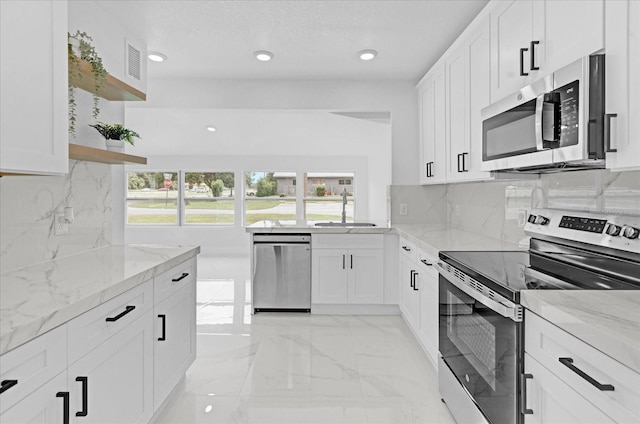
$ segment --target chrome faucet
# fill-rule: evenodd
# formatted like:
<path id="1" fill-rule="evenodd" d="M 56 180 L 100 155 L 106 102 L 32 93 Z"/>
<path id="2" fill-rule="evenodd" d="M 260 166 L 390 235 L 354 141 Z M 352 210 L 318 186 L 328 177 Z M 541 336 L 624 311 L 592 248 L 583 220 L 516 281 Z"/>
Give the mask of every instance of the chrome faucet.
<path id="1" fill-rule="evenodd" d="M 341 221 L 344 225 L 346 222 L 346 211 L 347 199 L 347 195 L 346 188 L 343 189 L 342 198 L 342 219 Z"/>

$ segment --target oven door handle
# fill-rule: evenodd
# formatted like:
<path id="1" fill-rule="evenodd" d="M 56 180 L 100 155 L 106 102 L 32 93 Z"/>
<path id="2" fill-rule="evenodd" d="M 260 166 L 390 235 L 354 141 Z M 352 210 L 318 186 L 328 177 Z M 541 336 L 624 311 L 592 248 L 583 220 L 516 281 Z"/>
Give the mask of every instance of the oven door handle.
<path id="1" fill-rule="evenodd" d="M 436 266 L 443 277 L 456 287 L 471 297 L 502 316 L 510 319 L 516 322 L 521 322 L 523 318 L 522 306 L 513 303 L 506 298 L 498 299 L 500 296 L 496 295 L 493 299 L 479 292 L 451 275 L 441 262 L 438 262 Z"/>

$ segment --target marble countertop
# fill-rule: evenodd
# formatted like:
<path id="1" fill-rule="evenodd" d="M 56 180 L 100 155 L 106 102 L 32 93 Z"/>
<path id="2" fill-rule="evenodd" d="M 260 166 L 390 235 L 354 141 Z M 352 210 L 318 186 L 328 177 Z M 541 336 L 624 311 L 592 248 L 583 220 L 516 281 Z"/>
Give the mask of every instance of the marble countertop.
<path id="1" fill-rule="evenodd" d="M 334 234 L 380 234 L 394 231 L 387 222 L 379 221 L 365 221 L 376 225 L 374 226 L 327 226 L 316 226 L 317 223 L 326 221 L 302 220 L 263 220 L 246 227 L 247 233 L 297 233 L 301 232 L 313 234 L 319 233 Z"/>
<path id="2" fill-rule="evenodd" d="M 636 291 L 552 290 L 529 290 L 521 292 L 521 303 L 524 307 L 635 371 L 640 373 L 640 290 Z"/>
<path id="3" fill-rule="evenodd" d="M 442 228 L 441 226 L 425 225 L 397 225 L 393 227 L 398 234 L 414 244 L 425 253 L 434 257 L 438 256 L 439 251 L 464 251 L 487 250 L 509 251 L 510 250 L 528 250 L 528 238 L 524 244 L 516 244 L 484 236 L 454 228 Z"/>
<path id="4" fill-rule="evenodd" d="M 113 245 L 10 271 L 0 274 L 0 355 L 62 324 L 94 307 L 195 256 L 201 251 L 199 247 L 176 247 L 141 245 Z"/>

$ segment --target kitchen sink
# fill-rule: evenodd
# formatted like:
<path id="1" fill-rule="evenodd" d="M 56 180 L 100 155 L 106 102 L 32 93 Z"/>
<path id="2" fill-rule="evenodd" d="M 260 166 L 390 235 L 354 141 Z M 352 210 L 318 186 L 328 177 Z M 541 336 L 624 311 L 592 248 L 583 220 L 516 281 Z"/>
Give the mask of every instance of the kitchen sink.
<path id="1" fill-rule="evenodd" d="M 328 227 L 374 227 L 377 225 L 373 223 L 359 222 L 349 222 L 345 223 L 339 222 L 320 222 L 315 224 L 315 226 Z"/>

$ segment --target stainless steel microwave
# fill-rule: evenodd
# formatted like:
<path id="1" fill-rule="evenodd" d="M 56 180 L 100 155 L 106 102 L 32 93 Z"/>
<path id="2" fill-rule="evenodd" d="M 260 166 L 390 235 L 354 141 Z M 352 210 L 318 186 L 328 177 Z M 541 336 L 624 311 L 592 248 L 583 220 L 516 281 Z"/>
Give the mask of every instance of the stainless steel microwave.
<path id="1" fill-rule="evenodd" d="M 604 55 L 594 55 L 580 59 L 482 110 L 483 129 L 482 146 L 482 171 L 495 171 L 550 172 L 567 169 L 604 168 L 604 108 L 605 104 L 604 69 Z"/>

